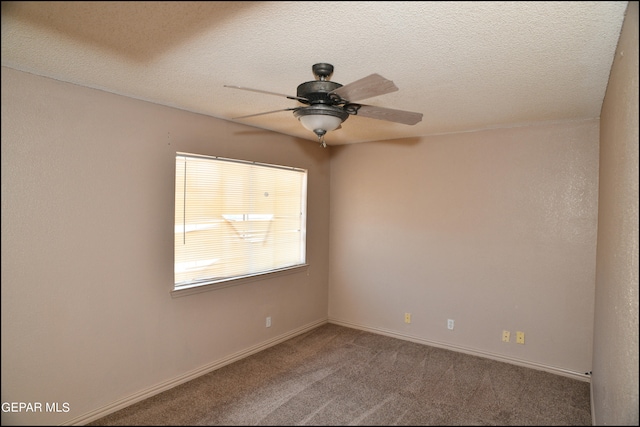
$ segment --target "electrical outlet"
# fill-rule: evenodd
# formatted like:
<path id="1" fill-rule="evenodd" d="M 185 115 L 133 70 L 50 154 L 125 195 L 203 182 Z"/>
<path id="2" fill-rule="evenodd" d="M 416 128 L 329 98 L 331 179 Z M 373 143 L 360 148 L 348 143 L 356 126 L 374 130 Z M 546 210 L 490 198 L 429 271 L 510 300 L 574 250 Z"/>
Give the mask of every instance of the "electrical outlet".
<path id="1" fill-rule="evenodd" d="M 405 323 L 411 323 L 411 313 L 405 313 Z"/>
<path id="2" fill-rule="evenodd" d="M 510 331 L 506 330 L 503 330 L 502 337 L 502 341 L 505 342 L 509 342 L 510 340 Z"/>
<path id="3" fill-rule="evenodd" d="M 518 331 L 516 337 L 516 342 L 520 344 L 524 344 L 525 342 L 525 336 L 524 332 Z"/>
<path id="4" fill-rule="evenodd" d="M 266 317 L 266 320 L 265 325 L 267 328 L 271 327 L 271 317 L 269 316 L 270 317 Z"/>
<path id="5" fill-rule="evenodd" d="M 447 324 L 447 326 L 449 330 L 453 330 L 454 328 L 454 320 L 452 319 L 448 319 Z"/>

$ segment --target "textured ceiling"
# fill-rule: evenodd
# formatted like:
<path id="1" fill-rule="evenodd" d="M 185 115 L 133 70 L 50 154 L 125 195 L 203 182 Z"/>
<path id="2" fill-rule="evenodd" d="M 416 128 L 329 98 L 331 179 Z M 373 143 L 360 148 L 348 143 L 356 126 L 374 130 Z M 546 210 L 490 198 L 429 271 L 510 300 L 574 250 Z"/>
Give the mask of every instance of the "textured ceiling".
<path id="1" fill-rule="evenodd" d="M 177 2 L 2 2 L 2 65 L 60 80 L 228 120 L 235 117 L 300 106 L 297 101 L 280 96 L 223 87 L 232 84 L 295 97 L 298 84 L 313 80 L 312 64 L 323 62 L 335 65 L 331 80 L 345 85 L 374 73 L 393 81 L 400 90 L 361 101 L 369 105 L 422 113 L 424 119 L 414 126 L 350 115 L 339 130 L 326 134 L 327 144 L 334 145 L 523 125 L 543 121 L 576 120 L 598 118 L 628 1 L 579 1 L 481 2 L 375 1 Z M 302 127 L 290 110 L 237 120 L 245 124 L 315 141 L 317 136 Z"/>

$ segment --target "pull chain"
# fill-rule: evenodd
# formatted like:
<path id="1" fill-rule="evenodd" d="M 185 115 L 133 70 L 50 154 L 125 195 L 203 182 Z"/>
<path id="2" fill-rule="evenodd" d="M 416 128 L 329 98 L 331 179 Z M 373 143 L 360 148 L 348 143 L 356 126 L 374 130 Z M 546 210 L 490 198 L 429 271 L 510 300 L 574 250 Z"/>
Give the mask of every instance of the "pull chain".
<path id="1" fill-rule="evenodd" d="M 327 147 L 326 143 L 324 139 L 324 134 L 320 135 L 318 135 L 319 142 L 322 147 L 325 148 Z"/>
<path id="2" fill-rule="evenodd" d="M 326 143 L 324 139 L 324 135 L 326 134 L 326 131 L 322 129 L 318 129 L 314 130 L 314 132 L 317 136 L 320 144 L 323 148 L 326 148 L 327 147 Z"/>

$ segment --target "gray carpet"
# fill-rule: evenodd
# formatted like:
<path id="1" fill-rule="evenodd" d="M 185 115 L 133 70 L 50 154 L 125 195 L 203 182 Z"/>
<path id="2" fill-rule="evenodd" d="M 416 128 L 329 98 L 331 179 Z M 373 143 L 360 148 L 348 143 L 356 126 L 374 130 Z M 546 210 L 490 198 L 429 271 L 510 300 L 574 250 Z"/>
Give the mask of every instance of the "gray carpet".
<path id="1" fill-rule="evenodd" d="M 571 378 L 331 324 L 327 324 L 95 421 L 88 425 L 530 425 L 591 425 L 589 383 Z"/>

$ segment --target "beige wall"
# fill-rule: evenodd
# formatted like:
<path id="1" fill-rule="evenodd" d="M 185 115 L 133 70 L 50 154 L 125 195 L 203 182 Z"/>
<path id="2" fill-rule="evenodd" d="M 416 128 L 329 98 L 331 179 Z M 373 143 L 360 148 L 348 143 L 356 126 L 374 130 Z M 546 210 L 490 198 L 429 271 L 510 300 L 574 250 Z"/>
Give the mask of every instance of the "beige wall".
<path id="1" fill-rule="evenodd" d="M 632 1 L 618 50 L 600 120 L 591 120 L 319 149 L 318 144 L 2 68 L 2 402 L 69 402 L 69 413 L 2 414 L 2 425 L 83 423 L 327 320 L 347 325 L 578 377 L 592 369 L 592 407 L 597 425 L 638 424 L 638 6 Z M 188 151 L 309 168 L 308 271 L 172 299 L 173 164 L 175 151 Z M 525 345 L 514 343 L 516 330 L 525 331 Z M 500 340 L 503 329 L 512 331 L 510 344 Z M 455 330 L 447 331 L 446 320 L 455 319 Z M 268 314 L 274 321 L 270 330 L 263 326 Z M 404 312 L 412 313 L 412 323 L 404 324 Z"/>
<path id="2" fill-rule="evenodd" d="M 601 114 L 598 246 L 597 252 L 595 316 L 592 390 L 592 410 L 596 425 L 639 425 L 638 353 L 639 348 L 638 287 L 638 232 L 638 161 L 639 157 L 638 108 L 639 103 L 638 66 L 638 2 L 630 2 L 617 49 Z"/>
<path id="3" fill-rule="evenodd" d="M 113 405 L 180 379 L 233 357 L 327 319 L 329 154 L 315 143 L 35 76 L 2 67 L 2 402 L 48 402 L 69 403 L 70 412 L 16 414 L 2 412 L 2 424 L 61 424 Z M 172 299 L 174 171 L 176 150 L 308 168 L 308 271 Z M 272 316 L 272 328 L 265 328 L 265 316 Z"/>
<path id="4" fill-rule="evenodd" d="M 331 152 L 331 209 L 329 319 L 334 322 L 550 370 L 583 379 L 585 372 L 591 371 L 597 215 L 599 121 L 593 120 L 427 137 L 419 139 L 341 146 Z M 517 330 L 525 332 L 525 345 L 515 343 Z M 502 330 L 510 330 L 511 342 L 502 342 Z M 406 311 L 412 314 L 410 325 L 403 322 Z M 454 330 L 447 330 L 447 319 L 455 320 Z"/>

